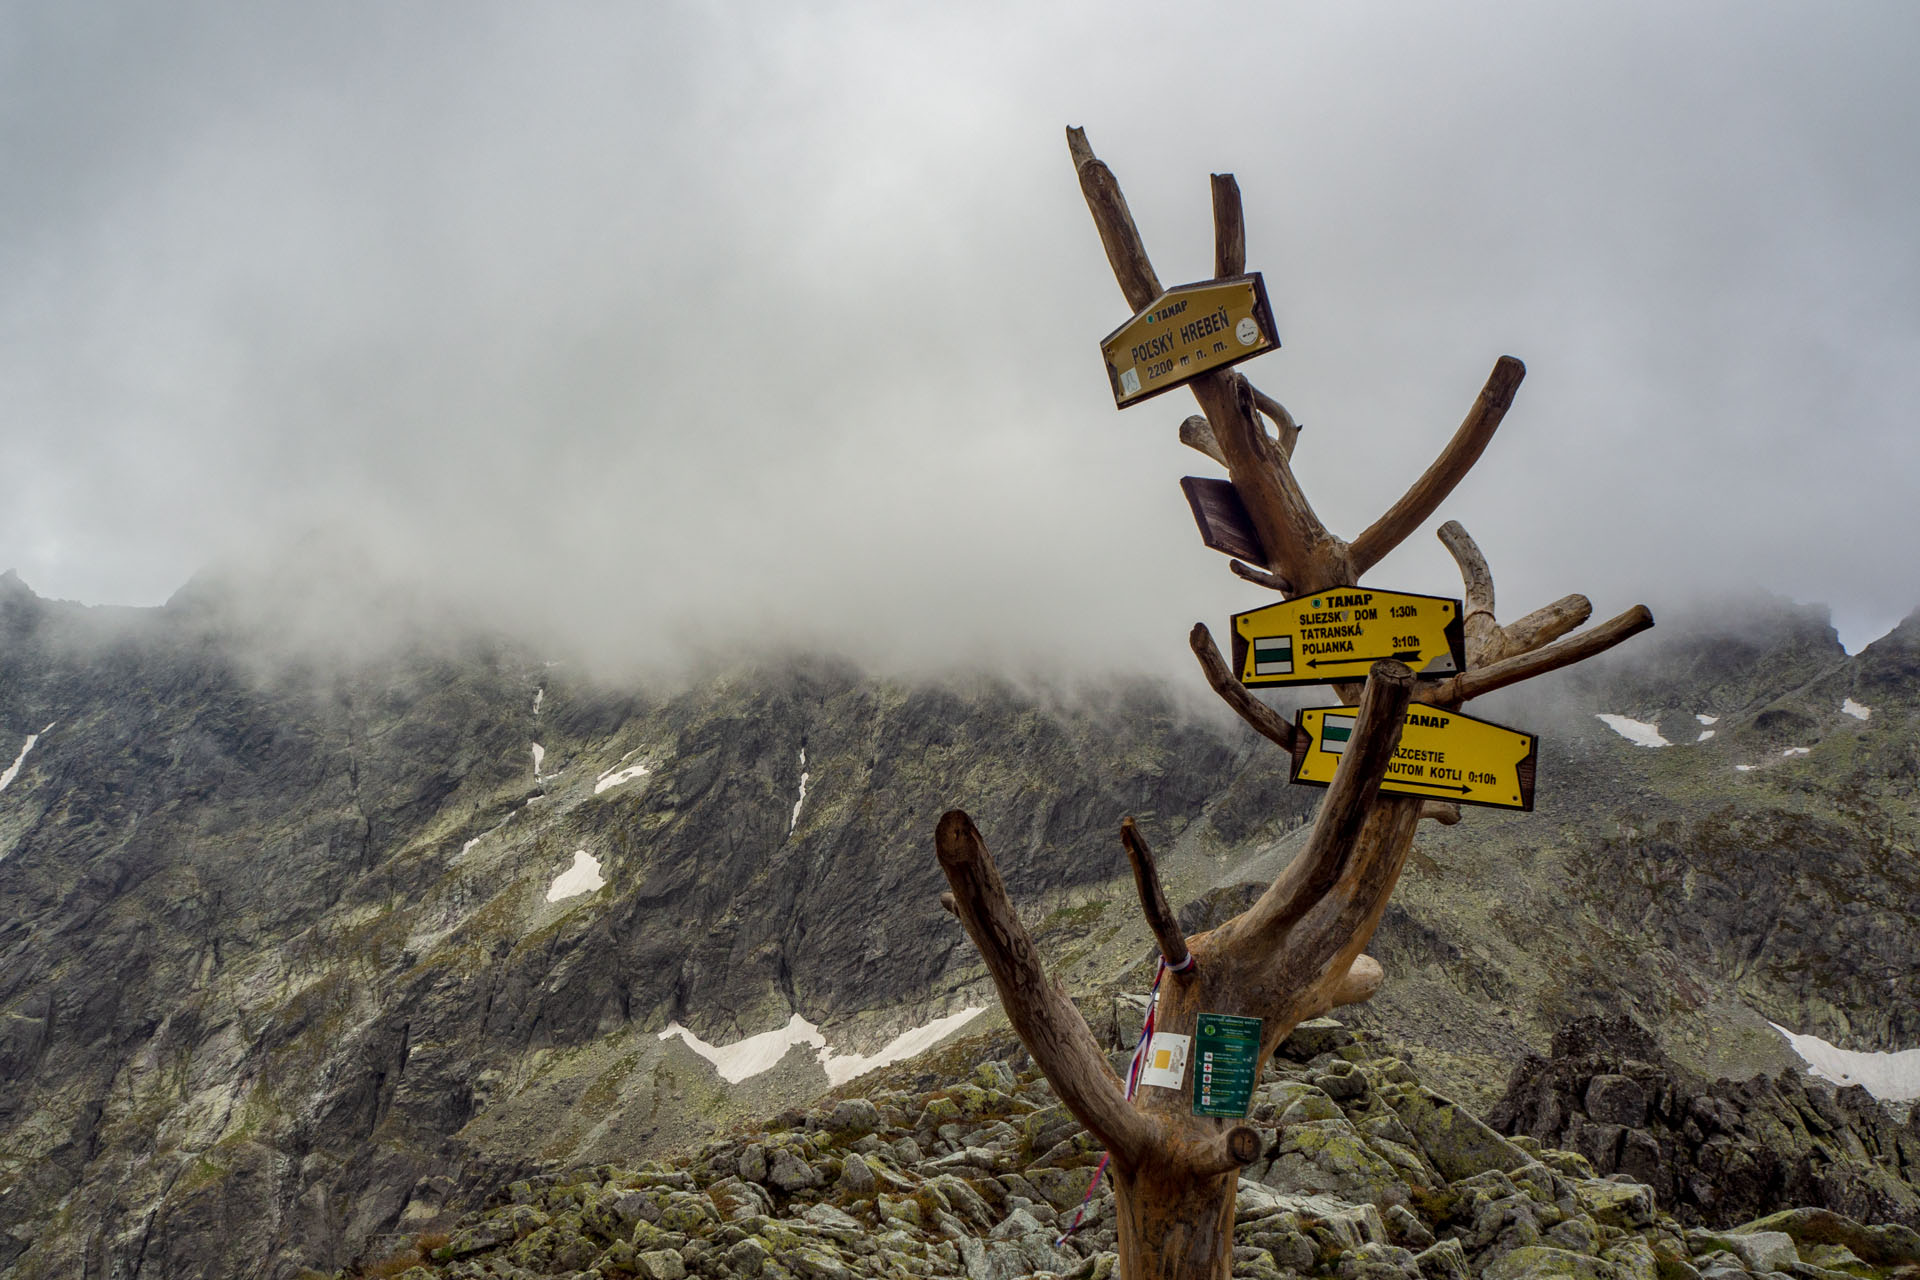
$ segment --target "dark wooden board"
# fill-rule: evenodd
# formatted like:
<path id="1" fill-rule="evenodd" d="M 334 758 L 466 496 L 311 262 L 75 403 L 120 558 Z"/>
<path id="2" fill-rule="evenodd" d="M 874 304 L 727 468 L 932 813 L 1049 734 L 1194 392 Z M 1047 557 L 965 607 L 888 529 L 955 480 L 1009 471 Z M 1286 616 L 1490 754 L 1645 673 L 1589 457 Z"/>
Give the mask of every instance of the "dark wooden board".
<path id="1" fill-rule="evenodd" d="M 1243 502 L 1231 481 L 1188 476 L 1179 481 L 1205 546 L 1263 568 L 1271 567 L 1265 550 Z"/>

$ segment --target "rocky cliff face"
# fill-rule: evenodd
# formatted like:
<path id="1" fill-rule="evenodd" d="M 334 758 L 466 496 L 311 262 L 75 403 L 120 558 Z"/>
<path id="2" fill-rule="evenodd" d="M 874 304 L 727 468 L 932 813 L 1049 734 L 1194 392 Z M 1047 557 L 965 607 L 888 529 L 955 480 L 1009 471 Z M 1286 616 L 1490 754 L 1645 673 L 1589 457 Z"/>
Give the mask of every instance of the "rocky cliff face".
<path id="1" fill-rule="evenodd" d="M 1550 1059 L 1531 1055 L 1515 1067 L 1507 1096 L 1487 1116 L 1493 1127 L 1582 1154 L 1601 1175 L 1620 1174 L 1651 1186 L 1661 1203 L 1685 1221 L 1719 1227 L 1798 1206 L 1818 1205 L 1858 1219 L 1920 1228 L 1920 1110 L 1903 1123 L 1859 1087 L 1810 1086 L 1796 1073 L 1707 1082 L 1673 1063 L 1644 1029 L 1625 1019 L 1582 1018 L 1556 1034 Z"/>
<path id="2" fill-rule="evenodd" d="M 1133 985 L 1147 950 L 1113 829 L 1123 813 L 1142 817 L 1177 897 L 1225 904 L 1282 865 L 1319 793 L 1286 785 L 1284 760 L 1234 727 L 1187 715 L 1169 692 L 1142 683 L 1061 699 L 986 680 L 907 685 L 816 660 L 731 670 L 668 685 L 609 688 L 492 639 L 414 631 L 348 663 L 277 650 L 203 590 L 158 610 L 100 610 L 47 601 L 0 579 L 0 767 L 34 737 L 0 795 L 0 1268 L 21 1276 L 277 1276 L 347 1265 L 375 1239 L 438 1216 L 503 1176 L 661 1151 L 817 1093 L 830 1082 L 813 1050 L 797 1047 L 764 1072 L 727 1080 L 666 1027 L 724 1045 L 805 1019 L 841 1058 L 992 999 L 962 934 L 939 909 L 931 824 L 956 803 L 973 812 L 1056 966 L 1079 991 L 1100 996 Z M 1918 1042 L 1914 837 L 1919 650 L 1913 625 L 1850 660 L 1815 623 L 1788 612 L 1742 628 L 1740 644 L 1694 634 L 1655 664 L 1618 667 L 1485 712 L 1544 734 L 1539 813 L 1475 815 L 1423 838 L 1376 946 L 1390 983 L 1363 1019 L 1421 1047 L 1424 1071 L 1445 1088 L 1484 1098 L 1567 1017 L 1631 1007 L 1679 1061 L 1714 1076 L 1788 1067 L 1792 1057 L 1765 1018 L 1870 1049 Z M 1596 710 L 1660 721 L 1677 745 L 1637 748 L 1592 718 Z M 1720 716 L 1711 741 L 1679 742 L 1675 717 Z"/>

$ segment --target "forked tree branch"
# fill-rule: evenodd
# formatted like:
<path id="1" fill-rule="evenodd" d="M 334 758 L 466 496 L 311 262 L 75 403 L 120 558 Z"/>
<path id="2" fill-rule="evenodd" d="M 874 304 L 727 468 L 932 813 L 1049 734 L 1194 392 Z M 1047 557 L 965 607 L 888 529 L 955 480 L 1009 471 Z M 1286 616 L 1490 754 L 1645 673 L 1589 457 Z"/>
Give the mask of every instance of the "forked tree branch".
<path id="1" fill-rule="evenodd" d="M 1466 647 L 1466 666 L 1470 669 L 1484 666 L 1505 656 L 1505 636 L 1495 617 L 1495 593 L 1491 573 L 1478 546 L 1458 521 L 1448 521 L 1438 529 L 1437 536 L 1458 564 L 1464 587 L 1464 615 L 1462 620 Z"/>
<path id="2" fill-rule="evenodd" d="M 1506 639 L 1506 652 L 1510 656 L 1528 653 L 1554 641 L 1583 625 L 1592 615 L 1592 604 L 1584 595 L 1570 594 L 1525 616 L 1503 628 Z"/>
<path id="3" fill-rule="evenodd" d="M 1263 427 L 1258 433 L 1262 450 L 1273 455 L 1272 465 L 1285 465 L 1290 458 L 1299 430 L 1290 413 L 1281 405 L 1236 374 L 1251 394 L 1256 411 L 1275 423 L 1277 436 L 1267 434 Z M 1211 423 L 1203 415 L 1191 415 L 1180 426 L 1180 438 L 1182 443 L 1203 453 L 1225 466 L 1229 465 L 1224 452 L 1215 437 Z"/>
<path id="4" fill-rule="evenodd" d="M 1276 435 L 1275 443 L 1284 457 L 1290 460 L 1301 428 L 1288 410 L 1276 400 L 1254 387 L 1253 392 L 1256 408 L 1275 424 Z"/>
<path id="5" fill-rule="evenodd" d="M 1211 687 L 1249 726 L 1290 752 L 1297 732 L 1292 725 L 1271 708 L 1253 696 L 1237 679 L 1220 653 L 1205 623 L 1196 623 L 1190 633 L 1190 644 Z"/>
<path id="6" fill-rule="evenodd" d="M 1222 278 L 1243 274 L 1245 270 L 1245 231 L 1241 196 L 1234 174 L 1212 174 L 1211 178 L 1213 213 L 1215 233 L 1215 278 Z"/>
<path id="7" fill-rule="evenodd" d="M 1163 892 L 1153 857 L 1132 816 L 1122 819 L 1121 837 L 1131 865 L 1143 913 L 1169 969 L 1179 981 L 1187 981 L 1193 976 L 1195 969 L 1187 964 L 1190 955 L 1185 938 Z"/>
<path id="8" fill-rule="evenodd" d="M 1423 802 L 1420 817 L 1424 820 L 1432 820 L 1444 826 L 1458 825 L 1461 819 L 1461 809 L 1458 804 L 1444 801 L 1427 800 Z"/>
<path id="9" fill-rule="evenodd" d="M 958 809 L 944 814 L 936 830 L 936 853 L 954 894 L 959 916 L 993 978 L 1009 1021 L 1070 1112 L 1125 1166 L 1135 1166 L 1150 1153 L 1159 1137 L 1157 1123 L 1134 1109 L 1086 1023 L 1063 990 L 1046 975 L 1031 938 L 1020 921 L 991 856 L 970 818 Z"/>
<path id="10" fill-rule="evenodd" d="M 1654 625 L 1653 617 L 1645 605 L 1638 605 L 1595 628 L 1531 652 L 1510 657 L 1483 668 L 1462 673 L 1434 686 L 1433 702 L 1456 706 L 1475 697 L 1581 662 L 1614 646 Z"/>
<path id="11" fill-rule="evenodd" d="M 1287 580 L 1273 573 L 1235 559 L 1230 561 L 1230 569 L 1238 576 L 1248 581 L 1286 595 L 1292 595 L 1292 586 Z"/>
<path id="12" fill-rule="evenodd" d="M 1340 976 L 1356 964 L 1372 938 L 1407 860 L 1423 803 L 1418 797 L 1381 794 L 1361 817 L 1351 853 L 1336 885 L 1272 945 L 1257 953 L 1268 989 L 1292 993 L 1319 993 L 1322 997 L 1341 988 Z M 1215 932 L 1215 938 L 1231 926 L 1231 922 Z"/>
<path id="13" fill-rule="evenodd" d="M 1384 971 L 1379 962 L 1369 955 L 1360 954 L 1342 971 L 1327 978 L 1310 990 L 1300 1009 L 1299 1020 L 1303 1021 L 1320 1016 L 1335 1008 L 1366 1001 L 1376 994 L 1384 980 Z"/>
<path id="14" fill-rule="evenodd" d="M 1211 426 L 1205 417 L 1200 415 L 1191 415 L 1180 424 L 1179 435 L 1180 442 L 1206 455 L 1224 467 L 1228 465 L 1225 455 L 1215 438 Z"/>
<path id="15" fill-rule="evenodd" d="M 1501 356 L 1466 418 L 1432 465 L 1392 507 L 1351 543 L 1355 579 L 1373 566 L 1423 523 L 1462 479 L 1481 455 L 1511 404 L 1526 369 L 1516 357 Z"/>
<path id="16" fill-rule="evenodd" d="M 1287 932 L 1328 894 L 1347 871 L 1388 766 L 1399 743 L 1415 682 L 1412 671 L 1399 662 L 1385 661 L 1374 664 L 1355 710 L 1355 724 L 1304 849 L 1247 912 L 1214 932 L 1214 945 L 1237 959 L 1256 964 L 1279 950 Z"/>

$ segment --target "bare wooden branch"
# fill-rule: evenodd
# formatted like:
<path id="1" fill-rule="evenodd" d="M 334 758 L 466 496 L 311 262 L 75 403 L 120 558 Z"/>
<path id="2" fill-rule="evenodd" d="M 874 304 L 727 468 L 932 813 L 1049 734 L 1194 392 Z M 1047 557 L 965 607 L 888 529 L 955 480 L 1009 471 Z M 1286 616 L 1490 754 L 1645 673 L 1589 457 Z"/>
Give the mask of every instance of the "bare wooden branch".
<path id="1" fill-rule="evenodd" d="M 1458 565 L 1464 583 L 1464 609 L 1463 626 L 1466 648 L 1466 664 L 1469 669 L 1485 666 L 1506 656 L 1506 637 L 1495 617 L 1495 593 L 1491 574 L 1483 555 L 1475 542 L 1459 522 L 1450 520 L 1439 528 L 1436 534 Z"/>
<path id="2" fill-rule="evenodd" d="M 1107 166 L 1096 158 L 1081 128 L 1068 127 L 1067 140 L 1083 192 L 1116 279 L 1132 311 L 1139 312 L 1163 292 L 1118 183 Z"/>
<path id="3" fill-rule="evenodd" d="M 1356 722 L 1305 848 L 1244 915 L 1215 933 L 1216 940 L 1236 924 L 1235 933 L 1248 938 L 1252 953 L 1263 956 L 1275 950 L 1285 933 L 1329 892 L 1344 873 L 1400 738 L 1415 682 L 1412 671 L 1399 662 L 1385 661 L 1374 664 L 1356 708 Z"/>
<path id="4" fill-rule="evenodd" d="M 1271 708 L 1256 698 L 1235 678 L 1204 624 L 1196 623 L 1190 634 L 1190 646 L 1198 659 L 1211 687 L 1253 729 L 1291 752 L 1296 733 L 1294 727 Z"/>
<path id="5" fill-rule="evenodd" d="M 1226 457 L 1214 437 L 1212 429 L 1206 418 L 1200 415 L 1191 415 L 1182 422 L 1179 429 L 1179 438 L 1182 443 L 1208 456 L 1223 466 L 1227 465 Z"/>
<path id="6" fill-rule="evenodd" d="M 1335 1008 L 1366 1001 L 1376 994 L 1384 980 L 1384 972 L 1378 961 L 1369 955 L 1361 954 L 1341 972 L 1330 977 L 1311 991 L 1301 1009 L 1300 1020 L 1318 1017 Z"/>
<path id="7" fill-rule="evenodd" d="M 1292 595 L 1292 586 L 1287 580 L 1271 572 L 1235 559 L 1230 561 L 1230 568 L 1237 575 L 1248 581 L 1286 595 Z"/>
<path id="8" fill-rule="evenodd" d="M 1153 856 L 1133 817 L 1129 816 L 1122 820 L 1121 835 L 1132 869 L 1143 913 L 1169 968 L 1177 980 L 1190 980 L 1196 968 L 1187 964 L 1190 954 L 1184 936 L 1162 890 Z"/>
<path id="9" fill-rule="evenodd" d="M 954 809 L 943 816 L 936 830 L 936 854 L 953 890 L 961 919 L 993 978 L 1009 1021 L 1070 1112 L 1125 1166 L 1137 1165 L 1153 1148 L 1159 1126 L 1128 1103 L 1122 1085 L 1085 1022 L 1062 988 L 1045 975 L 1037 950 L 1015 910 L 991 856 L 969 816 Z"/>
<path id="10" fill-rule="evenodd" d="M 1276 431 L 1275 443 L 1284 457 L 1290 460 L 1301 429 L 1289 411 L 1277 401 L 1257 388 L 1253 388 L 1255 404 L 1261 413 L 1274 423 Z"/>
<path id="11" fill-rule="evenodd" d="M 1211 180 L 1215 244 L 1215 278 L 1222 278 L 1245 273 L 1245 231 L 1241 196 L 1234 174 L 1212 174 Z"/>
<path id="12" fill-rule="evenodd" d="M 1528 653 L 1554 641 L 1583 625 L 1592 615 L 1592 605 L 1584 595 L 1570 594 L 1529 614 L 1504 628 L 1507 656 Z"/>
<path id="13" fill-rule="evenodd" d="M 1374 565 L 1423 523 L 1462 479 L 1481 455 L 1511 404 L 1525 371 L 1518 358 L 1501 356 L 1471 410 L 1440 455 L 1400 500 L 1352 543 L 1352 558 L 1356 578 Z"/>
<path id="14" fill-rule="evenodd" d="M 1420 816 L 1424 820 L 1432 820 L 1444 826 L 1456 825 L 1461 819 L 1461 809 L 1458 804 L 1442 801 L 1428 800 L 1423 803 Z"/>
<path id="15" fill-rule="evenodd" d="M 1637 606 L 1592 629 L 1529 653 L 1516 655 L 1484 668 L 1466 672 L 1439 683 L 1435 688 L 1433 698 L 1435 702 L 1456 706 L 1468 700 L 1579 662 L 1596 655 L 1653 626 L 1653 616 L 1643 604 Z"/>
<path id="16" fill-rule="evenodd" d="M 1223 1134 L 1201 1154 L 1191 1160 L 1193 1177 L 1202 1177 L 1235 1171 L 1251 1163 L 1259 1156 L 1262 1146 L 1257 1130 L 1245 1125 L 1236 1125 Z"/>

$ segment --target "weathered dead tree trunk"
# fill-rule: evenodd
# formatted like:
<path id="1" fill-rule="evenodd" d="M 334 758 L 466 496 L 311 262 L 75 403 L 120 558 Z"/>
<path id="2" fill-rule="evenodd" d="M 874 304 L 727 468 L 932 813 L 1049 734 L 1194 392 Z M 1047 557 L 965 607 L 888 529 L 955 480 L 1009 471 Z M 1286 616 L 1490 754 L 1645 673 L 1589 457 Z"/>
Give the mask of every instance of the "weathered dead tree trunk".
<path id="1" fill-rule="evenodd" d="M 1592 613 L 1585 598 L 1572 595 L 1502 628 L 1495 619 L 1492 577 L 1473 539 L 1451 521 L 1439 531 L 1465 580 L 1466 669 L 1448 679 L 1420 681 L 1400 662 L 1377 662 L 1363 686 L 1337 687 L 1343 701 L 1357 702 L 1355 728 L 1304 849 L 1248 911 L 1207 933 L 1182 938 L 1162 893 L 1150 851 L 1130 818 L 1121 827 L 1144 912 L 1170 968 L 1160 994 L 1155 1030 L 1193 1037 L 1202 1012 L 1261 1018 L 1260 1062 L 1265 1062 L 1298 1022 L 1371 997 L 1384 980 L 1380 965 L 1364 954 L 1406 861 L 1419 819 L 1458 822 L 1458 806 L 1380 791 L 1412 702 L 1456 708 L 1472 697 L 1578 662 L 1653 624 L 1643 606 L 1579 635 L 1567 636 Z M 1186 1090 L 1145 1085 L 1131 1102 L 1092 1033 L 1059 985 L 1048 978 L 977 828 L 956 809 L 941 818 L 935 842 L 955 911 L 987 964 L 1011 1023 L 1068 1109 L 1112 1154 L 1122 1280 L 1225 1280 L 1230 1275 L 1234 1192 L 1240 1168 L 1259 1155 L 1255 1132 L 1230 1120 L 1195 1116 Z M 1314 513 L 1290 468 L 1298 430 L 1285 408 L 1230 369 L 1204 374 L 1190 384 L 1204 414 L 1181 423 L 1180 439 L 1225 466 L 1268 555 L 1264 567 L 1233 563 L 1236 573 L 1292 597 L 1350 585 L 1430 517 L 1481 454 L 1510 405 L 1525 370 L 1518 360 L 1502 356 L 1462 424 L 1436 460 L 1383 515 L 1350 543 L 1328 532 Z M 1116 181 L 1077 128 L 1068 130 L 1069 146 L 1089 208 L 1128 306 L 1138 312 L 1163 292 Z M 1251 728 L 1288 748 L 1297 730 L 1238 682 L 1204 625 L 1195 625 L 1190 641 L 1209 684 Z M 1246 263 L 1239 189 L 1231 175 L 1214 175 L 1215 275 L 1238 275 Z"/>

